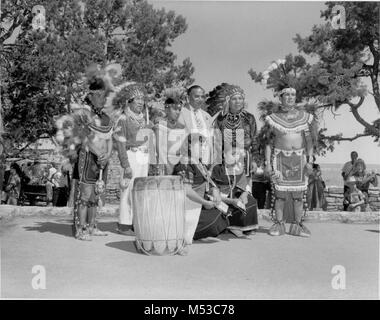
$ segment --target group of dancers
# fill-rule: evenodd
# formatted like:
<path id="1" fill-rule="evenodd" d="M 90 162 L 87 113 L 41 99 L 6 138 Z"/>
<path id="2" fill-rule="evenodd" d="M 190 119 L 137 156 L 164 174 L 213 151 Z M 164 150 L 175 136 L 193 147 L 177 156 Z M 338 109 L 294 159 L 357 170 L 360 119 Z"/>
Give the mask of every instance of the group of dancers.
<path id="1" fill-rule="evenodd" d="M 286 234 L 285 222 L 291 222 L 288 233 L 295 236 L 310 237 L 310 232 L 303 222 L 308 176 L 312 171 L 312 164 L 317 128 L 317 118 L 296 104 L 296 90 L 288 85 L 277 88 L 276 92 L 279 102 L 266 102 L 261 105 L 263 125 L 259 133 L 255 117 L 247 111 L 244 92 L 239 86 L 223 83 L 217 86 L 207 95 L 202 87 L 195 85 L 182 92 L 178 90 L 167 90 L 163 99 L 164 111 L 153 115 L 147 112 L 145 87 L 134 83 L 112 93 L 121 107 L 108 113 L 105 106 L 111 92 L 116 90 L 101 73 L 88 78 L 89 90 L 82 107 L 71 115 L 63 117 L 57 126 L 62 136 L 61 141 L 65 155 L 72 159 L 74 166 L 73 178 L 77 181 L 74 210 L 74 236 L 80 240 L 91 240 L 92 236 L 107 235 L 97 227 L 96 218 L 97 207 L 103 202 L 109 160 L 113 150 L 117 152 L 121 167 L 120 178 L 121 195 L 120 200 L 118 232 L 128 234 L 133 234 L 135 210 L 131 202 L 131 191 L 134 179 L 151 175 L 164 175 L 181 176 L 187 196 L 186 215 L 194 224 L 186 234 L 185 241 L 188 246 L 195 240 L 207 237 L 215 237 L 226 230 L 243 239 L 258 230 L 257 201 L 252 195 L 251 175 L 260 170 L 270 177 L 273 190 L 272 203 L 272 217 L 273 223 L 268 232 L 272 237 Z M 286 213 L 285 207 L 293 208 Z"/>

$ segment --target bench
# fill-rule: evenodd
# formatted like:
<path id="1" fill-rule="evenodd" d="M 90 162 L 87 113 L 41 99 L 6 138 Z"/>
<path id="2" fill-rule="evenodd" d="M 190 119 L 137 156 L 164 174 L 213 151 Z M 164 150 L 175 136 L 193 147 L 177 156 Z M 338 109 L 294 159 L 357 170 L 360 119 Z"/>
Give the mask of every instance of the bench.
<path id="1" fill-rule="evenodd" d="M 19 204 L 21 205 L 25 205 L 25 201 L 27 201 L 30 205 L 34 206 L 37 202 L 44 202 L 46 206 L 48 201 L 47 197 L 46 186 L 44 185 L 29 185 L 29 184 L 23 186 L 22 191 L 20 195 Z"/>

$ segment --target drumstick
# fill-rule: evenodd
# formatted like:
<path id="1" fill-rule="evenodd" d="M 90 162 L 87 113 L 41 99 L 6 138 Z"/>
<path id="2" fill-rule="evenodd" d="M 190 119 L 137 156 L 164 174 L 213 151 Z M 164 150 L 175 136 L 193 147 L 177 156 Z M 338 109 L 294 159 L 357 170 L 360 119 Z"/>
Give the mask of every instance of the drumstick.
<path id="1" fill-rule="evenodd" d="M 149 111 L 148 108 L 149 110 L 147 103 L 146 105 L 146 111 L 147 125 L 149 124 Z"/>

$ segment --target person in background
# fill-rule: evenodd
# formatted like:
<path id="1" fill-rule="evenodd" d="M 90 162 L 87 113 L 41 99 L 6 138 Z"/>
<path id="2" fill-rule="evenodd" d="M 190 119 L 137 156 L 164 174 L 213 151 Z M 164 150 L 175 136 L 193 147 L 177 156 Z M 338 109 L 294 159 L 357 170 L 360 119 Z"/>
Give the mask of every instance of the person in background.
<path id="1" fill-rule="evenodd" d="M 373 170 L 371 173 L 367 173 L 366 170 L 366 166 L 363 160 L 358 158 L 353 168 L 353 172 L 352 176 L 356 179 L 356 185 L 358 189 L 362 192 L 364 197 L 365 205 L 363 209 L 366 211 L 371 211 L 368 199 L 369 199 L 369 195 L 368 191 L 371 183 L 374 187 L 378 187 L 378 180 L 377 175 Z"/>
<path id="2" fill-rule="evenodd" d="M 267 174 L 266 176 L 263 166 L 259 164 L 256 170 L 252 175 L 252 193 L 253 197 L 257 200 L 257 205 L 258 209 L 264 209 L 266 206 L 267 200 L 271 193 L 271 187 L 270 178 Z"/>
<path id="3" fill-rule="evenodd" d="M 356 151 L 352 151 L 350 155 L 351 157 L 351 161 L 346 162 L 343 167 L 341 171 L 342 171 L 341 174 L 343 178 L 344 182 L 344 194 L 348 193 L 349 191 L 349 187 L 346 182 L 349 177 L 353 175 L 353 168 L 358 158 L 358 154 Z M 344 204 L 344 211 L 347 211 L 348 207 L 348 205 Z"/>
<path id="4" fill-rule="evenodd" d="M 22 165 L 22 169 L 26 176 L 27 175 L 29 178 L 29 182 L 31 182 L 32 172 L 32 168 L 33 162 L 26 162 Z"/>
<path id="5" fill-rule="evenodd" d="M 308 207 L 310 210 L 314 209 L 321 210 L 325 210 L 327 204 L 324 195 L 325 184 L 322 177 L 322 173 L 319 164 L 313 163 L 313 172 L 309 175 L 308 186 L 308 191 L 307 195 L 308 203 Z"/>
<path id="6" fill-rule="evenodd" d="M 358 189 L 356 185 L 357 181 L 356 181 L 355 177 L 351 176 L 346 180 L 346 184 L 348 188 L 345 194 L 344 203 L 347 207 L 348 211 L 355 212 L 361 212 L 361 206 L 365 204 L 365 201 L 363 193 Z"/>
<path id="7" fill-rule="evenodd" d="M 10 175 L 5 190 L 8 194 L 8 198 L 6 203 L 10 205 L 17 205 L 20 194 L 21 188 L 21 180 L 22 172 L 20 167 L 16 163 L 12 163 L 10 169 Z"/>
<path id="8" fill-rule="evenodd" d="M 46 168 L 47 172 L 45 172 L 47 182 L 45 183 L 47 196 L 47 205 L 49 206 L 53 206 L 54 204 L 54 194 L 53 187 L 55 187 L 53 180 L 53 176 L 58 172 L 57 167 L 58 166 L 54 163 L 49 163 Z"/>
<path id="9" fill-rule="evenodd" d="M 66 206 L 68 200 L 69 190 L 69 173 L 63 164 L 60 169 L 53 175 L 51 180 L 54 187 L 53 192 L 53 206 L 62 207 Z"/>
<path id="10" fill-rule="evenodd" d="M 8 199 L 8 194 L 5 190 L 8 183 L 11 171 L 9 163 L 6 163 L 3 178 L 3 186 L 1 192 L 2 190 L 1 202 L 2 204 L 6 204 Z"/>
<path id="11" fill-rule="evenodd" d="M 30 170 L 30 177 L 31 179 L 30 184 L 35 185 L 39 185 L 46 184 L 46 176 L 43 169 L 41 164 L 39 161 L 35 161 L 31 167 Z"/>

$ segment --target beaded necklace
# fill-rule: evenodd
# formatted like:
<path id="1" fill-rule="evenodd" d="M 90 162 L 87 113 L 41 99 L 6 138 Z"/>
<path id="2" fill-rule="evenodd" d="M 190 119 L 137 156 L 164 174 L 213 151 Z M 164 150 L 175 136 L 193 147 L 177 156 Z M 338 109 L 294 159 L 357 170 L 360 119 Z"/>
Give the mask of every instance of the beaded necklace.
<path id="1" fill-rule="evenodd" d="M 140 129 L 145 127 L 145 122 L 144 113 L 137 114 L 134 112 L 129 108 L 126 111 L 126 113 L 130 118 L 133 121 L 137 124 Z"/>
<path id="2" fill-rule="evenodd" d="M 235 129 L 240 127 L 242 121 L 241 112 L 240 112 L 237 114 L 228 113 L 226 116 L 224 124 L 227 129 Z"/>

